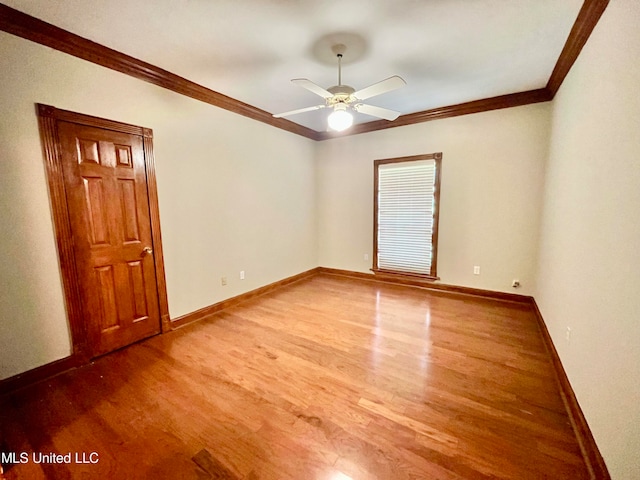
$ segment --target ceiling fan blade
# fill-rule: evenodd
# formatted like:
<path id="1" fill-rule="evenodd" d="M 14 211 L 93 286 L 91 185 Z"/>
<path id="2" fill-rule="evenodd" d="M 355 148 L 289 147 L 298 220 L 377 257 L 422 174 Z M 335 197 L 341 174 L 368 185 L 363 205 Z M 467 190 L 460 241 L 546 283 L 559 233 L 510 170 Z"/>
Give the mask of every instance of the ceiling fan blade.
<path id="1" fill-rule="evenodd" d="M 406 83 L 400 76 L 393 76 L 355 92 L 352 95 L 359 100 L 363 100 L 375 96 L 391 91 L 406 85 Z"/>
<path id="2" fill-rule="evenodd" d="M 292 79 L 291 82 L 316 94 L 326 99 L 333 97 L 332 93 L 323 88 L 311 81 L 307 79 Z"/>
<path id="3" fill-rule="evenodd" d="M 395 120 L 401 114 L 398 112 L 384 108 L 370 105 L 362 104 L 358 104 L 353 106 L 356 111 L 364 114 L 381 118 L 391 121 Z"/>
<path id="4" fill-rule="evenodd" d="M 283 117 L 297 114 L 305 112 L 310 111 L 321 109 L 327 107 L 325 106 L 327 105 L 323 104 L 322 105 L 318 105 L 295 110 L 277 114 L 275 114 L 271 115 L 275 118 L 279 118 Z"/>

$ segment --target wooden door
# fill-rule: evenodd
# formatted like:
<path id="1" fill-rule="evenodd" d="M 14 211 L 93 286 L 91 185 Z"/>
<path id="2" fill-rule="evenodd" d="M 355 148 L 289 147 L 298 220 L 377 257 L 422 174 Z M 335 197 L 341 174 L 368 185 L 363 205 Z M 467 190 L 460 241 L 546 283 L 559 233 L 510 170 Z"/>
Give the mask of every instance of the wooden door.
<path id="1" fill-rule="evenodd" d="M 57 126 L 69 218 L 73 242 L 73 248 L 87 344 L 91 356 L 100 355 L 160 332 L 161 328 L 151 226 L 143 141 L 142 136 L 68 122 L 59 121 Z"/>

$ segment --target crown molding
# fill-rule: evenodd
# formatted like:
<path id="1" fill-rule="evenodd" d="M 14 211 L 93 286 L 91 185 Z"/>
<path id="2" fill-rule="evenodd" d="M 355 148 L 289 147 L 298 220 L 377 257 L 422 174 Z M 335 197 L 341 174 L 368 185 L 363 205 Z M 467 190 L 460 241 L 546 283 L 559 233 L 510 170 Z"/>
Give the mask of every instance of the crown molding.
<path id="1" fill-rule="evenodd" d="M 545 88 L 504 95 L 442 107 L 432 109 L 399 116 L 395 121 L 379 120 L 355 125 L 346 132 L 319 132 L 318 140 L 324 140 L 363 133 L 409 125 L 435 120 L 476 113 L 549 101 L 552 99 L 551 93 Z"/>
<path id="2" fill-rule="evenodd" d="M 19 11 L 0 3 L 0 29 L 6 32 L 88 61 L 192 98 L 308 138 L 316 140 L 317 131 L 282 118 L 276 119 L 268 112 L 210 89 L 165 70 L 87 39 Z"/>
<path id="3" fill-rule="evenodd" d="M 153 84 L 169 90 L 307 138 L 318 141 L 458 116 L 549 101 L 553 99 L 608 4 L 610 0 L 585 0 L 548 82 L 544 88 L 494 97 L 402 115 L 392 122 L 381 120 L 358 124 L 345 132 L 319 132 L 283 118 L 275 118 L 268 112 L 210 89 L 165 70 L 62 29 L 0 3 L 0 30 Z"/>
<path id="4" fill-rule="evenodd" d="M 585 0 L 570 33 L 552 73 L 546 87 L 551 94 L 552 98 L 554 97 L 580 53 L 609 3 L 609 0 Z"/>

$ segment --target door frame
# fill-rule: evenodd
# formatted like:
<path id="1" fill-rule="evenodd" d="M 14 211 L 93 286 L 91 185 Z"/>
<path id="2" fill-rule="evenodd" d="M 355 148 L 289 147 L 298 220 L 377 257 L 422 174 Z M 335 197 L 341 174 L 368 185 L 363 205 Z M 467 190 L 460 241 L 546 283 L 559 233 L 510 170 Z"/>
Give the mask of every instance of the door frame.
<path id="1" fill-rule="evenodd" d="M 36 104 L 39 127 L 49 191 L 63 287 L 72 342 L 72 354 L 79 364 L 85 363 L 91 358 L 86 325 L 83 319 L 79 279 L 76 266 L 72 232 L 62 165 L 62 151 L 57 128 L 58 120 L 109 130 L 142 136 L 151 226 L 152 244 L 162 334 L 172 329 L 169 315 L 161 235 L 157 185 L 153 152 L 153 133 L 151 129 L 64 110 L 47 105 Z"/>

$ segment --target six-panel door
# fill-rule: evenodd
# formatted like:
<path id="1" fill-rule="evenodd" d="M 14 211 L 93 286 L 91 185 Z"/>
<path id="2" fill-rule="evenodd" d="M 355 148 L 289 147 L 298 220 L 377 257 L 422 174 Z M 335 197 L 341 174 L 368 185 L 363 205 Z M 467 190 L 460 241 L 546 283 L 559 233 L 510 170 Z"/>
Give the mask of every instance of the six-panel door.
<path id="1" fill-rule="evenodd" d="M 62 152 L 64 179 L 72 231 L 85 323 L 92 356 L 100 355 L 160 332 L 160 320 L 154 262 L 144 156 L 143 140 L 141 136 L 65 122 L 58 122 L 58 131 Z"/>

